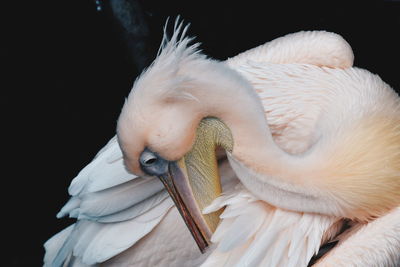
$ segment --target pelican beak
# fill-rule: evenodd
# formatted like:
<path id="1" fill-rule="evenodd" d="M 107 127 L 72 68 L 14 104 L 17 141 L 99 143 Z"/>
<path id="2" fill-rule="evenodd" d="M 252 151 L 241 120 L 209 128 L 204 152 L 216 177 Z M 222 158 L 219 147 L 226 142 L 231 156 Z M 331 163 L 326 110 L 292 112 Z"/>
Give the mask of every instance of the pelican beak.
<path id="1" fill-rule="evenodd" d="M 221 194 L 221 186 L 216 153 L 216 148 L 220 146 L 231 153 L 233 146 L 233 140 L 230 130 L 224 123 L 217 119 L 213 118 L 205 118 L 200 123 L 196 133 L 196 139 L 191 151 L 186 154 L 183 158 L 175 162 L 168 162 L 164 160 L 164 164 L 162 164 L 163 159 L 159 157 L 155 160 L 147 160 L 152 163 L 156 161 L 161 162 L 162 168 L 158 167 L 157 171 L 149 174 L 158 176 L 164 185 L 174 202 L 202 253 L 209 247 L 211 237 L 219 222 L 219 216 L 222 210 L 207 214 L 203 214 L 202 210 Z M 141 166 L 145 173 L 149 173 L 145 167 Z"/>

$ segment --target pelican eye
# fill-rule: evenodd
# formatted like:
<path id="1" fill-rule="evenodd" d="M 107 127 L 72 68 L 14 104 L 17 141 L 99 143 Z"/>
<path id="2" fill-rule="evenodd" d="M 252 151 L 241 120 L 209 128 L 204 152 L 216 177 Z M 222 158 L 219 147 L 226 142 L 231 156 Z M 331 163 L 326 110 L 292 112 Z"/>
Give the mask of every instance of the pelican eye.
<path id="1" fill-rule="evenodd" d="M 150 166 L 157 162 L 157 157 L 154 153 L 147 150 L 145 150 L 142 154 L 140 158 L 140 163 L 144 166 Z"/>
<path id="2" fill-rule="evenodd" d="M 168 171 L 168 161 L 165 160 L 159 156 L 155 153 L 146 148 L 141 154 L 139 160 L 141 168 L 146 174 L 151 175 L 160 175 Z"/>

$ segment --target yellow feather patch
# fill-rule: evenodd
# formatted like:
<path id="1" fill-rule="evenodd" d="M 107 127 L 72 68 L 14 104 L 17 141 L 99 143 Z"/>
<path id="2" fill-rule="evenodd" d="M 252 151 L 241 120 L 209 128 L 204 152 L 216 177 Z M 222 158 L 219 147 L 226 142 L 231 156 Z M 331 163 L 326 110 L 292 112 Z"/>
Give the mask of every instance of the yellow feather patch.
<path id="1" fill-rule="evenodd" d="M 400 205 L 400 119 L 392 115 L 386 117 L 380 116 L 373 116 L 363 119 L 350 130 L 347 130 L 334 139 L 341 142 L 334 145 L 334 150 L 330 153 L 330 158 L 323 169 L 324 175 L 321 181 L 328 192 L 331 192 L 333 197 L 339 201 L 345 213 L 345 216 L 352 219 L 363 221 L 379 216 Z"/>

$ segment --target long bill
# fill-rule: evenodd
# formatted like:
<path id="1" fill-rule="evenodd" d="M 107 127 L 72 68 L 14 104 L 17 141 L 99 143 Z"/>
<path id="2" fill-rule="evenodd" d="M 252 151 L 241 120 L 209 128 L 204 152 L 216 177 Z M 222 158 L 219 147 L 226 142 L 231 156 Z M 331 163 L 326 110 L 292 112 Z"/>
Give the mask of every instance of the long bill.
<path id="1" fill-rule="evenodd" d="M 169 164 L 168 172 L 158 177 L 163 183 L 174 202 L 202 253 L 209 247 L 211 237 L 219 222 L 219 216 L 222 210 L 204 215 L 201 211 L 222 193 L 221 185 L 216 154 L 216 148 L 220 146 L 231 153 L 233 146 L 233 140 L 230 131 L 224 123 L 217 119 L 213 118 L 205 118 L 200 123 L 196 133 L 196 140 L 191 151 L 180 160 Z"/>

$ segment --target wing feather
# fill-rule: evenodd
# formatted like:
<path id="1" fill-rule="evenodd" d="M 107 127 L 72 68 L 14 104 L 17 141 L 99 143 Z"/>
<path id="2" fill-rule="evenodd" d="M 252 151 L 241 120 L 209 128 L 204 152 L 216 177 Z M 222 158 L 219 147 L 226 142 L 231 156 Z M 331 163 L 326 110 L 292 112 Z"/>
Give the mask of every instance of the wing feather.
<path id="1" fill-rule="evenodd" d="M 126 250 L 155 228 L 173 205 L 172 201 L 168 197 L 168 193 L 164 190 L 161 182 L 156 177 L 139 177 L 128 173 L 123 164 L 122 154 L 115 136 L 108 143 L 82 171 L 74 179 L 69 187 L 70 199 L 56 216 L 59 217 L 68 216 L 77 218 L 77 222 L 54 236 L 45 244 L 46 252 L 44 260 L 46 266 L 82 266 L 100 263 Z"/>
<path id="2" fill-rule="evenodd" d="M 80 215 L 80 219 L 88 219 L 99 222 L 106 223 L 116 222 L 129 220 L 135 218 L 133 217 L 139 216 L 146 212 L 153 207 L 158 205 L 167 198 L 170 197 L 166 191 L 161 191 L 156 194 L 122 211 L 103 216 L 99 217 L 87 217 L 84 215 Z"/>
<path id="3" fill-rule="evenodd" d="M 239 184 L 234 189 L 218 198 L 205 211 L 210 212 L 226 204 L 226 210 L 220 216 L 222 220 L 211 240 L 217 247 L 202 266 L 293 266 L 306 266 L 314 254 L 318 251 L 326 231 L 337 222 L 338 218 L 315 214 L 306 214 L 282 210 L 269 205 L 253 196 L 243 185 Z"/>
<path id="4" fill-rule="evenodd" d="M 81 201 L 79 197 L 74 197 L 74 196 L 69 199 L 69 200 L 62 208 L 58 213 L 57 216 L 57 218 L 61 218 L 68 215 L 69 213 L 70 217 L 72 217 L 76 218 L 78 216 L 77 211 L 79 214 L 79 208 Z M 76 210 L 77 212 L 74 211 Z"/>
<path id="5" fill-rule="evenodd" d="M 116 186 L 97 192 L 85 194 L 82 197 L 79 209 L 79 215 L 90 217 L 100 217 L 112 214 L 128 208 L 154 195 L 163 190 L 162 182 L 152 176 L 151 178 L 138 178 L 120 185 Z"/>
<path id="6" fill-rule="evenodd" d="M 227 236 L 232 236 L 232 238 L 228 238 L 222 239 L 219 244 L 218 249 L 223 252 L 229 251 L 236 247 L 243 245 L 250 237 L 254 235 L 261 225 L 265 219 L 266 213 L 262 211 L 263 207 L 261 203 L 254 203 L 254 205 L 251 205 L 250 208 L 246 208 L 245 212 L 240 215 L 246 214 L 248 216 L 242 216 L 236 215 L 237 219 L 230 225 L 230 229 L 226 233 Z M 242 208 L 236 209 L 236 213 L 237 212 L 244 209 Z M 249 222 L 249 218 L 253 218 L 250 224 Z M 234 216 L 232 212 L 229 216 Z M 221 217 L 225 214 L 221 214 Z"/>
<path id="7" fill-rule="evenodd" d="M 100 191 L 126 182 L 138 177 L 129 173 L 128 173 L 124 166 L 122 158 L 122 152 L 119 147 L 116 136 L 114 136 L 98 153 L 93 160 L 86 167 L 82 169 L 78 176 L 73 179 L 69 188 L 70 195 L 75 196 L 79 194 L 83 191 L 92 192 Z"/>
<path id="8" fill-rule="evenodd" d="M 147 212 L 135 218 L 135 220 L 131 220 L 110 224 L 101 224 L 101 229 L 96 234 L 81 257 L 83 262 L 87 264 L 93 264 L 102 262 L 122 252 L 130 247 L 147 234 L 158 224 L 169 209 L 173 205 L 169 198 L 165 200 Z"/>
<path id="9" fill-rule="evenodd" d="M 50 263 L 53 262 L 57 255 L 57 253 L 61 248 L 67 239 L 70 235 L 74 228 L 74 225 L 70 225 L 70 226 L 61 231 L 52 237 L 52 238 L 45 242 L 44 247 L 45 248 L 47 253 L 45 255 L 44 262 Z"/>

